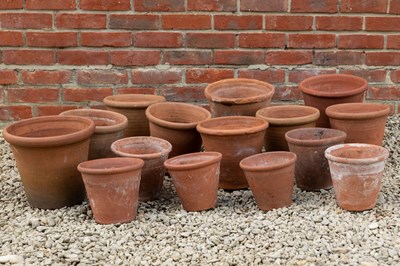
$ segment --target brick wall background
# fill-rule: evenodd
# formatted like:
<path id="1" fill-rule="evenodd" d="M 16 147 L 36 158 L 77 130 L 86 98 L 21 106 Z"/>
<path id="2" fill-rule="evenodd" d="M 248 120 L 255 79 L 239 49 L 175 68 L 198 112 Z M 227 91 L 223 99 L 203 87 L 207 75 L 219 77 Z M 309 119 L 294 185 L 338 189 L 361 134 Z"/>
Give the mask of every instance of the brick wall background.
<path id="1" fill-rule="evenodd" d="M 101 107 L 103 98 L 108 95 L 120 93 L 154 93 L 163 95 L 170 101 L 179 101 L 206 104 L 203 90 L 206 84 L 223 78 L 240 77 L 254 78 L 272 83 L 277 87 L 274 101 L 301 101 L 298 83 L 307 77 L 322 73 L 350 73 L 366 78 L 370 84 L 367 99 L 371 101 L 383 101 L 392 104 L 394 112 L 398 113 L 400 93 L 400 0 L 157 0 L 0 0 L 0 124 L 34 116 L 56 114 L 64 110 L 80 107 Z"/>

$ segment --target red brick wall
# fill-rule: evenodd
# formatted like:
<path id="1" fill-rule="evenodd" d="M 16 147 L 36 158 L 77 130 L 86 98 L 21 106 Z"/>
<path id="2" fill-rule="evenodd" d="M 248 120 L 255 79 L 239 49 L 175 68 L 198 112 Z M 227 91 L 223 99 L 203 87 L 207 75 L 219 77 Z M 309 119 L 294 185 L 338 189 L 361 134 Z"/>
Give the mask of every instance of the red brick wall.
<path id="1" fill-rule="evenodd" d="M 0 0 L 0 122 L 4 123 L 33 116 L 55 114 L 64 110 L 80 106 L 101 107 L 104 96 L 120 93 L 154 93 L 163 95 L 170 101 L 180 101 L 206 104 L 203 91 L 206 84 L 224 78 L 239 77 L 256 78 L 276 85 L 275 101 L 297 101 L 302 99 L 297 84 L 308 76 L 324 73 L 349 73 L 365 77 L 370 84 L 367 96 L 368 100 L 390 102 L 397 111 L 400 94 L 400 0 L 184 0 Z"/>

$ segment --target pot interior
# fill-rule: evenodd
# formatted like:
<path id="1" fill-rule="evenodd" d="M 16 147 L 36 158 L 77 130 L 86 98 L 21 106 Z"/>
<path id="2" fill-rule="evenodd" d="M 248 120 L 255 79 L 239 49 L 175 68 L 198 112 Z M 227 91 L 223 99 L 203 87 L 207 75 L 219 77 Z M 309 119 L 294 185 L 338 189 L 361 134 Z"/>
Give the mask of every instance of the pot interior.
<path id="1" fill-rule="evenodd" d="M 227 117 L 222 119 L 220 118 L 216 118 L 208 120 L 202 123 L 202 125 L 204 128 L 216 130 L 235 130 L 248 129 L 254 127 L 262 126 L 265 122 L 261 119 L 259 119 L 252 117 Z"/>
<path id="2" fill-rule="evenodd" d="M 364 114 L 383 111 L 385 110 L 389 110 L 389 106 L 381 104 L 365 103 L 353 103 L 349 104 L 345 103 L 347 104 L 342 104 L 334 105 L 330 106 L 331 111 L 332 111 L 339 114 Z"/>
<path id="3" fill-rule="evenodd" d="M 155 154 L 164 153 L 170 149 L 170 144 L 166 142 L 157 141 L 152 139 L 151 137 L 147 138 L 140 138 L 135 137 L 131 138 L 128 138 L 117 141 L 113 143 L 114 149 L 122 153 L 138 155 L 149 154 Z"/>
<path id="4" fill-rule="evenodd" d="M 63 113 L 63 114 L 68 115 L 72 115 L 90 118 L 90 119 L 94 121 L 96 127 L 97 126 L 113 126 L 124 122 L 120 114 L 115 114 L 111 113 L 108 111 L 98 110 L 85 109 L 81 110 L 70 110 Z"/>
<path id="5" fill-rule="evenodd" d="M 333 92 L 338 93 L 356 90 L 363 86 L 364 82 L 362 80 L 341 76 L 342 77 L 330 76 L 329 75 L 324 77 L 312 79 L 303 83 L 303 86 L 311 90 L 321 92 Z"/>
<path id="6" fill-rule="evenodd" d="M 206 153 L 195 153 L 197 154 L 190 155 L 186 155 L 180 156 L 173 158 L 170 159 L 169 162 L 170 165 L 179 165 L 183 166 L 188 165 L 193 165 L 205 162 L 210 161 L 218 157 L 218 155 Z"/>
<path id="7" fill-rule="evenodd" d="M 272 107 L 274 108 L 266 108 L 259 114 L 263 116 L 263 117 L 270 118 L 295 118 L 299 117 L 308 116 L 314 114 L 315 112 L 314 110 L 307 108 L 292 108 L 288 107 L 284 108 L 276 108 Z"/>
<path id="8" fill-rule="evenodd" d="M 365 159 L 374 158 L 382 155 L 382 149 L 381 147 L 369 146 L 358 146 L 352 145 L 350 146 L 346 146 L 336 149 L 333 150 L 329 153 L 333 156 L 342 158 L 353 159 Z"/>
<path id="9" fill-rule="evenodd" d="M 197 108 L 196 109 L 197 105 L 193 108 L 189 106 L 183 105 L 173 105 L 169 104 L 167 105 L 163 105 L 159 104 L 160 108 L 151 108 L 151 115 L 161 120 L 170 122 L 175 123 L 195 123 L 200 122 L 209 118 L 209 113 L 204 109 L 203 111 L 201 107 Z"/>
<path id="10" fill-rule="evenodd" d="M 114 95 L 107 97 L 108 100 L 118 102 L 133 103 L 152 102 L 153 102 L 162 97 L 154 95 L 138 94 L 121 94 L 119 95 Z"/>
<path id="11" fill-rule="evenodd" d="M 210 90 L 211 93 L 216 97 L 231 99 L 241 98 L 254 97 L 267 94 L 267 92 L 264 88 L 258 87 L 254 85 L 247 85 L 243 83 L 244 84 L 232 84 L 228 88 L 226 84 L 220 87 L 218 86 Z"/>
<path id="12" fill-rule="evenodd" d="M 132 166 L 132 161 L 130 160 L 124 160 L 127 159 L 132 159 L 130 158 L 108 158 L 106 159 L 94 160 L 88 161 L 81 163 L 81 167 L 85 168 L 89 170 L 101 170 L 116 169 L 128 167 Z"/>
<path id="13" fill-rule="evenodd" d="M 298 140 L 302 140 L 306 141 L 313 140 L 322 140 L 326 139 L 335 138 L 341 136 L 341 131 L 323 128 L 305 128 L 303 129 L 298 129 L 287 132 L 287 135 L 291 138 Z"/>
<path id="14" fill-rule="evenodd" d="M 277 153 L 264 153 L 255 155 L 245 159 L 242 162 L 243 165 L 248 167 L 263 168 L 276 167 L 282 165 L 289 164 L 290 162 L 294 162 L 295 157 L 293 154 L 286 152 L 281 152 Z"/>

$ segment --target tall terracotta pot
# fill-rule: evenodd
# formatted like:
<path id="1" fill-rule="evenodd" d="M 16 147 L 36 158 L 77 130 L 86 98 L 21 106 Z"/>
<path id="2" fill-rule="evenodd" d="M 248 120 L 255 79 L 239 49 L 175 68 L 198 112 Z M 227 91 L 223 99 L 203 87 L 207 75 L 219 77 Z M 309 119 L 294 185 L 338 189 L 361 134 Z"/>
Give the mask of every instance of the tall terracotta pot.
<path id="1" fill-rule="evenodd" d="M 144 163 L 143 160 L 135 158 L 105 158 L 83 162 L 78 165 L 78 169 L 82 175 L 91 208 L 96 222 L 102 224 L 126 223 L 135 219 L 137 214 L 139 185 L 141 169 Z"/>
<path id="2" fill-rule="evenodd" d="M 217 197 L 220 168 L 220 162 L 223 154 L 216 152 L 198 152 L 178 156 L 168 159 L 164 164 L 171 176 L 177 193 L 182 203 L 183 208 L 187 211 L 198 211 L 210 209 L 215 207 L 217 202 Z"/>
<path id="3" fill-rule="evenodd" d="M 165 172 L 164 161 L 168 159 L 168 156 L 172 149 L 172 145 L 167 141 L 159 138 L 147 136 L 137 137 L 133 137 L 125 138 L 115 141 L 111 146 L 112 151 L 117 155 L 123 157 L 141 158 L 144 162 L 144 165 L 142 169 L 139 193 L 139 201 L 147 201 L 159 199 L 163 184 Z"/>
<path id="4" fill-rule="evenodd" d="M 287 151 L 289 150 L 287 142 L 285 138 L 285 133 L 293 129 L 302 128 L 315 127 L 317 119 L 319 118 L 320 114 L 319 110 L 313 107 L 298 105 L 283 105 L 279 106 L 272 106 L 261 109 L 257 111 L 256 116 L 268 120 L 269 126 L 265 136 L 265 149 L 268 151 Z"/>
<path id="5" fill-rule="evenodd" d="M 381 189 L 381 182 L 384 170 L 385 162 L 389 154 L 388 150 L 380 146 L 368 144 L 355 144 L 336 145 L 327 149 L 325 155 L 329 162 L 337 204 L 344 209 L 352 211 L 362 211 L 371 209 L 375 207 L 378 196 Z"/>
<path id="6" fill-rule="evenodd" d="M 124 137 L 139 136 L 150 136 L 149 126 L 149 122 L 145 114 L 146 108 L 153 104 L 166 101 L 166 100 L 163 96 L 143 94 L 119 94 L 105 97 L 103 101 L 107 109 L 111 111 L 117 112 L 126 116 L 128 120 L 128 125 L 124 132 Z"/>
<path id="7" fill-rule="evenodd" d="M 101 158 L 114 157 L 110 147 L 113 142 L 123 137 L 123 130 L 127 127 L 128 123 L 127 118 L 123 115 L 112 111 L 91 109 L 75 109 L 63 112 L 59 115 L 69 115 L 80 116 L 89 118 L 93 120 L 95 124 L 95 130 L 94 134 L 90 137 L 89 154 L 89 160 L 97 159 Z"/>
<path id="8" fill-rule="evenodd" d="M 268 125 L 267 121 L 260 118 L 245 116 L 230 116 L 228 117 L 213 118 L 198 124 L 197 129 L 200 133 L 202 138 L 205 151 L 213 151 L 220 152 L 222 155 L 219 187 L 227 190 L 242 189 L 247 188 L 248 184 L 244 174 L 239 165 L 239 162 L 246 157 L 262 152 L 264 135 Z"/>
<path id="9" fill-rule="evenodd" d="M 314 107 L 320 110 L 320 117 L 317 121 L 316 127 L 322 127 L 329 128 L 329 120 L 325 113 L 325 110 L 328 106 L 341 103 L 364 102 L 364 94 L 368 87 L 368 82 L 364 79 L 356 76 L 345 74 L 326 74 L 324 75 L 319 75 L 308 78 L 301 82 L 299 87 L 302 92 L 305 105 Z"/>
<path id="10" fill-rule="evenodd" d="M 387 118 L 391 111 L 388 105 L 376 103 L 348 103 L 344 104 L 339 104 L 330 106 L 326 109 L 326 113 L 329 118 L 330 124 L 332 128 L 344 131 L 347 133 L 346 143 L 365 143 L 377 145 L 382 145 Z"/>
<path id="11" fill-rule="evenodd" d="M 150 132 L 152 136 L 164 139 L 168 141 L 172 144 L 172 150 L 169 157 L 172 157 L 188 153 L 199 152 L 202 144 L 200 135 L 196 130 L 197 124 L 210 118 L 211 116 L 210 112 L 203 108 L 192 104 L 172 102 L 166 102 L 162 103 L 158 103 L 151 106 L 146 110 L 146 115 L 150 122 Z"/>
<path id="12" fill-rule="evenodd" d="M 237 78 L 233 78 L 231 79 L 225 79 L 209 84 L 205 89 L 205 95 L 208 100 L 211 113 L 213 117 L 230 116 L 254 116 L 257 110 L 269 106 L 275 90 L 273 85 L 268 83 L 253 79 Z"/>
<path id="13" fill-rule="evenodd" d="M 289 131 L 284 135 L 289 145 L 289 150 L 297 155 L 297 159 L 296 163 L 295 172 L 296 185 L 301 189 L 314 191 L 322 189 L 328 189 L 332 187 L 332 182 L 329 170 L 329 166 L 324 154 L 325 150 L 329 147 L 338 144 L 344 143 L 346 136 L 345 132 L 338 130 L 323 128 L 302 128 Z"/>
<path id="14" fill-rule="evenodd" d="M 12 150 L 22 181 L 28 202 L 33 207 L 48 209 L 55 209 L 74 205 L 82 202 L 85 196 L 85 189 L 80 174 L 76 168 L 78 164 L 88 159 L 89 143 L 90 136 L 93 134 L 95 127 L 94 122 L 88 118 L 72 116 L 44 116 L 19 121 L 6 127 L 3 131 L 3 135 L 6 141 L 10 143 Z"/>

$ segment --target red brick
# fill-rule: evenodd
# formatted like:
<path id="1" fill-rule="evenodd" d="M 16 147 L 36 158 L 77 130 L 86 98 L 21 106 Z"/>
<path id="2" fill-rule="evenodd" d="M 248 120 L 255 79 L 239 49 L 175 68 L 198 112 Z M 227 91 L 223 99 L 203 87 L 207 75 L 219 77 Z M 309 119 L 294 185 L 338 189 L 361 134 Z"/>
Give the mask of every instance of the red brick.
<path id="1" fill-rule="evenodd" d="M 297 101 L 302 99 L 302 94 L 298 87 L 296 86 L 275 86 L 275 92 L 273 96 L 273 101 Z"/>
<path id="2" fill-rule="evenodd" d="M 293 31 L 306 30 L 312 30 L 313 22 L 313 17 L 311 16 L 289 15 L 270 15 L 266 16 L 266 24 L 265 26 L 267 30 Z"/>
<path id="3" fill-rule="evenodd" d="M 173 51 L 164 51 L 163 54 L 164 63 L 168 63 L 172 65 L 199 65 L 212 64 L 212 52 L 208 50 L 177 50 Z"/>
<path id="4" fill-rule="evenodd" d="M 131 32 L 81 32 L 81 46 L 102 47 L 108 46 L 111 47 L 124 47 L 131 46 L 132 44 L 132 36 Z"/>
<path id="5" fill-rule="evenodd" d="M 400 21 L 400 17 L 396 16 L 397 17 L 366 17 L 365 20 L 366 25 L 365 28 L 368 31 L 393 31 L 398 32 L 399 30 Z"/>
<path id="6" fill-rule="evenodd" d="M 26 41 L 28 46 L 35 47 L 76 47 L 78 44 L 78 34 L 75 32 L 26 32 Z"/>
<path id="7" fill-rule="evenodd" d="M 264 63 L 264 52 L 262 51 L 256 50 L 252 51 L 234 50 L 217 50 L 215 51 L 214 52 L 214 62 L 215 64 L 238 65 L 243 65 L 260 64 Z"/>
<path id="8" fill-rule="evenodd" d="M 94 85 L 105 84 L 127 84 L 128 82 L 128 73 L 125 71 L 102 70 L 91 70 L 93 71 L 85 70 L 81 70 L 83 71 L 78 71 L 77 76 L 77 82 L 80 84 L 90 84 Z"/>
<path id="9" fill-rule="evenodd" d="M 288 47 L 291 48 L 332 48 L 336 46 L 336 36 L 333 34 L 291 34 L 287 37 L 289 37 L 288 42 Z"/>
<path id="10" fill-rule="evenodd" d="M 159 11 L 174 12 L 181 11 L 185 11 L 185 0 L 160 0 L 156 1 L 152 0 L 135 0 L 134 3 L 134 7 L 135 11 L 140 12 Z"/>
<path id="11" fill-rule="evenodd" d="M 52 14 L 44 13 L 0 13 L 0 24 L 2 29 L 8 29 L 6 28 L 14 29 L 12 28 L 21 29 L 48 29 L 52 27 Z"/>
<path id="12" fill-rule="evenodd" d="M 28 106 L 18 106 L 14 105 L 10 106 L 6 106 L 2 105 L 1 107 L 0 105 L 0 121 L 8 121 L 25 119 L 33 117 L 32 116 L 32 107 Z"/>
<path id="13" fill-rule="evenodd" d="M 106 29 L 106 22 L 107 18 L 105 14 L 91 14 L 71 13 L 61 13 L 56 15 L 56 27 L 61 29 L 65 28 L 70 29 Z"/>
<path id="14" fill-rule="evenodd" d="M 266 54 L 265 63 L 269 65 L 299 65 L 308 64 L 312 63 L 312 51 L 303 51 L 299 50 L 301 51 L 267 51 Z"/>
<path id="15" fill-rule="evenodd" d="M 366 65 L 379 66 L 396 66 L 400 65 L 400 52 L 396 51 L 397 52 L 367 52 L 366 55 Z"/>
<path id="16" fill-rule="evenodd" d="M 316 51 L 314 55 L 314 65 L 330 66 L 345 65 L 358 65 L 362 64 L 362 52 L 350 51 Z"/>
<path id="17" fill-rule="evenodd" d="M 8 101 L 11 103 L 25 103 L 29 102 L 30 103 L 53 102 L 59 101 L 59 89 L 55 88 L 27 88 L 19 89 L 21 88 L 18 88 L 14 89 L 8 89 Z"/>
<path id="18" fill-rule="evenodd" d="M 131 8 L 130 4 L 130 0 L 107 1 L 102 0 L 80 0 L 80 8 L 83 10 L 96 10 L 107 11 L 130 10 Z"/>
<path id="19" fill-rule="evenodd" d="M 390 49 L 400 49 L 400 35 L 387 35 L 387 48 Z"/>
<path id="20" fill-rule="evenodd" d="M 236 0 L 204 0 L 200 1 L 196 0 L 188 0 L 187 3 L 188 11 L 236 11 L 237 9 Z"/>
<path id="21" fill-rule="evenodd" d="M 160 28 L 160 17 L 157 15 L 146 14 L 138 15 L 116 14 L 111 14 L 110 17 L 109 25 L 111 29 L 117 29 L 140 30 L 155 30 Z"/>
<path id="22" fill-rule="evenodd" d="M 374 86 L 370 86 L 367 91 L 367 99 L 380 100 L 400 100 L 400 87 L 398 86 L 380 86 L 378 87 Z"/>
<path id="23" fill-rule="evenodd" d="M 59 64 L 68 65 L 107 65 L 109 62 L 108 56 L 108 52 L 103 50 L 98 51 L 88 50 L 62 50 L 58 51 L 58 62 Z"/>
<path id="24" fill-rule="evenodd" d="M 310 69 L 308 69 L 294 70 L 288 71 L 288 81 L 292 83 L 299 83 L 307 78 L 318 75 L 327 74 L 333 74 L 337 72 L 334 70 L 326 70 L 314 68 Z"/>
<path id="25" fill-rule="evenodd" d="M 160 63 L 161 54 L 160 51 L 150 50 L 131 50 L 123 51 L 119 50 L 117 51 L 111 51 L 110 56 L 111 64 L 117 66 L 141 66 L 156 65 Z"/>
<path id="26" fill-rule="evenodd" d="M 338 1 L 336 0 L 317 0 L 319 1 L 311 0 L 292 0 L 291 3 L 291 12 L 312 13 L 336 13 L 338 10 Z"/>
<path id="27" fill-rule="evenodd" d="M 152 87 L 123 87 L 121 88 L 117 88 L 116 90 L 116 94 L 156 94 L 156 88 Z"/>
<path id="28" fill-rule="evenodd" d="M 187 33 L 186 36 L 186 43 L 187 47 L 196 48 L 233 48 L 235 45 L 235 34 L 233 33 Z"/>
<path id="29" fill-rule="evenodd" d="M 0 70 L 0 85 L 4 85 L 15 84 L 18 82 L 18 78 L 17 73 L 15 70 Z"/>
<path id="30" fill-rule="evenodd" d="M 341 3 L 340 11 L 344 13 L 386 13 L 388 4 L 388 0 L 342 0 Z"/>
<path id="31" fill-rule="evenodd" d="M 69 110 L 78 109 L 79 107 L 80 106 L 68 105 L 47 105 L 45 106 L 37 106 L 37 112 L 38 116 L 45 116 L 54 115 L 58 115 L 63 112 Z"/>
<path id="32" fill-rule="evenodd" d="M 263 81 L 270 83 L 284 83 L 285 81 L 285 70 L 279 69 L 268 69 L 264 70 L 248 69 L 240 69 L 238 72 L 238 77 L 241 78 L 246 78 L 255 79 Z"/>
<path id="33" fill-rule="evenodd" d="M 134 46 L 137 47 L 169 47 L 167 48 L 176 47 L 183 47 L 183 37 L 182 33 L 178 32 L 137 32 L 135 33 L 134 34 Z"/>
<path id="34" fill-rule="evenodd" d="M 72 78 L 72 75 L 71 71 L 67 70 L 54 71 L 40 70 L 36 70 L 34 71 L 23 71 L 22 74 L 22 79 L 25 84 L 63 84 L 70 83 Z"/>
<path id="35" fill-rule="evenodd" d="M 0 31 L 0 46 L 15 46 L 15 47 L 19 46 L 23 46 L 24 43 L 23 36 L 22 32 L 12 31 Z"/>
<path id="36" fill-rule="evenodd" d="M 8 50 L 4 51 L 4 64 L 29 65 L 51 65 L 55 63 L 55 52 L 48 50 L 35 50 L 31 49 L 29 50 Z"/>
<path id="37" fill-rule="evenodd" d="M 22 9 L 23 7 L 23 0 L 3 0 L 1 1 L 0 2 L 0 10 L 13 9 Z"/>
<path id="38" fill-rule="evenodd" d="M 392 14 L 400 14 L 400 0 L 390 0 L 390 9 L 389 13 Z"/>
<path id="39" fill-rule="evenodd" d="M 365 79 L 369 82 L 385 82 L 386 80 L 386 70 L 376 69 L 375 71 L 374 69 L 358 70 L 348 69 L 350 70 L 340 70 L 340 73 L 354 75 L 361 77 Z"/>
<path id="40" fill-rule="evenodd" d="M 392 70 L 390 73 L 390 77 L 392 82 L 395 83 L 400 83 L 400 70 Z"/>
<path id="41" fill-rule="evenodd" d="M 180 83 L 182 80 L 182 71 L 180 70 L 168 70 L 146 69 L 135 69 L 137 70 L 132 70 L 132 83 L 135 84 L 173 84 Z"/>
<path id="42" fill-rule="evenodd" d="M 384 48 L 384 36 L 382 35 L 370 35 L 359 34 L 355 35 L 339 35 L 338 40 L 338 48 L 347 49 L 380 49 Z"/>
<path id="43" fill-rule="evenodd" d="M 316 29 L 319 30 L 340 31 L 355 31 L 362 30 L 363 17 L 347 16 L 317 16 L 316 19 Z"/>
<path id="44" fill-rule="evenodd" d="M 287 11 L 287 1 L 281 0 L 270 0 L 266 1 L 256 0 L 242 0 L 244 1 L 240 1 L 240 9 L 241 11 L 268 12 L 283 12 Z"/>
<path id="45" fill-rule="evenodd" d="M 240 33 L 239 36 L 239 47 L 248 48 L 284 48 L 285 46 L 286 38 L 284 33 Z"/>
<path id="46" fill-rule="evenodd" d="M 190 69 L 186 69 L 186 83 L 210 83 L 218 81 L 223 79 L 232 78 L 234 77 L 234 71 L 231 69 L 225 69 L 205 68 L 194 68 Z"/>
<path id="47" fill-rule="evenodd" d="M 161 95 L 165 97 L 167 101 L 172 102 L 205 102 L 206 100 L 204 93 L 205 86 L 186 86 L 182 87 L 172 86 L 164 86 L 160 88 Z"/>
<path id="48" fill-rule="evenodd" d="M 102 102 L 102 100 L 106 97 L 110 95 L 112 95 L 112 88 L 65 88 L 63 91 L 63 97 L 64 101 L 79 102 L 95 101 Z"/>
<path id="49" fill-rule="evenodd" d="M 262 29 L 263 25 L 263 19 L 261 15 L 215 15 L 214 18 L 214 28 L 218 30 L 258 30 Z"/>
<path id="50" fill-rule="evenodd" d="M 76 9 L 76 5 L 75 0 L 50 0 L 52 1 L 46 0 L 26 0 L 26 9 L 41 10 L 72 10 Z"/>
<path id="51" fill-rule="evenodd" d="M 169 14 L 167 15 L 163 15 L 161 19 L 162 19 L 162 28 L 165 29 L 211 29 L 211 16 L 207 15 L 201 15 L 185 14 L 177 15 L 173 14 Z"/>

